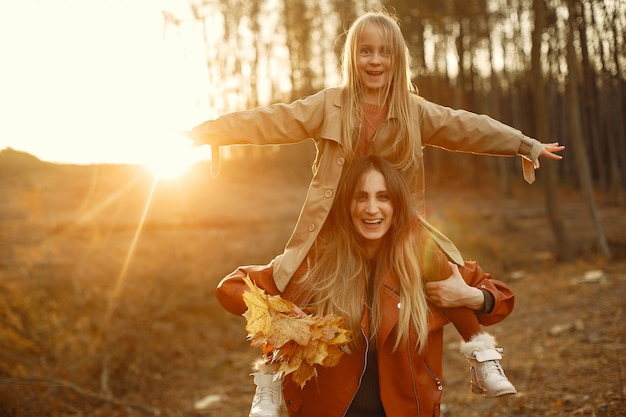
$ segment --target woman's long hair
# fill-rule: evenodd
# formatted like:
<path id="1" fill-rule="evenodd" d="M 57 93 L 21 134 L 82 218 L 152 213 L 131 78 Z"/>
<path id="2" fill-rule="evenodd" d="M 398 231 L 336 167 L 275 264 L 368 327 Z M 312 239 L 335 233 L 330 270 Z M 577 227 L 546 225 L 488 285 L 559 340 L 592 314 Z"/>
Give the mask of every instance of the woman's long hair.
<path id="1" fill-rule="evenodd" d="M 411 99 L 412 93 L 417 93 L 415 86 L 411 83 L 410 68 L 410 55 L 396 17 L 383 10 L 369 12 L 359 17 L 351 26 L 347 33 L 342 56 L 342 115 L 343 119 L 342 134 L 347 143 L 344 144 L 348 161 L 352 160 L 354 148 L 358 139 L 363 117 L 362 103 L 363 95 L 363 85 L 358 72 L 359 46 L 364 30 L 370 25 L 378 27 L 385 38 L 391 52 L 391 67 L 392 73 L 389 78 L 389 82 L 379 99 L 379 106 L 387 105 L 388 111 L 388 118 L 393 117 L 398 126 L 398 135 L 395 139 L 394 146 L 399 150 L 395 156 L 396 160 L 391 161 L 397 170 L 404 171 L 416 161 L 417 153 L 422 150 L 418 143 L 416 122 L 412 116 Z"/>
<path id="2" fill-rule="evenodd" d="M 357 335 L 360 331 L 360 326 L 365 306 L 366 280 L 375 278 L 372 286 L 373 292 L 370 320 L 370 334 L 373 339 L 379 330 L 383 314 L 380 295 L 384 277 L 389 276 L 396 280 L 393 290 L 399 292 L 400 300 L 399 319 L 396 330 L 395 348 L 407 341 L 410 328 L 414 328 L 420 348 L 426 345 L 428 332 L 427 325 L 428 309 L 419 265 L 415 239 L 415 212 L 408 188 L 400 173 L 383 158 L 374 155 L 355 160 L 348 170 L 338 192 L 337 197 L 326 222 L 308 257 L 309 267 L 299 286 L 307 296 L 307 305 L 315 308 L 318 314 L 334 313 L 348 318 L 347 326 Z M 383 176 L 393 209 L 392 223 L 388 232 L 384 235 L 375 263 L 375 270 L 370 270 L 371 261 L 366 250 L 364 239 L 358 234 L 352 222 L 350 209 L 354 194 L 363 181 L 364 175 L 372 170 L 380 172 Z M 353 337 L 354 344 L 359 344 L 361 337 Z"/>

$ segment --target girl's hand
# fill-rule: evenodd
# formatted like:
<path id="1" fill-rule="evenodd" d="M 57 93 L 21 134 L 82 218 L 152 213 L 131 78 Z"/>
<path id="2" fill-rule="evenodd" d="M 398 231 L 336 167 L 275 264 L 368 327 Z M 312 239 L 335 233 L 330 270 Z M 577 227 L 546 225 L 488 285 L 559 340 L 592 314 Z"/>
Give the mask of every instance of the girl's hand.
<path id="1" fill-rule="evenodd" d="M 563 157 L 560 155 L 556 154 L 556 152 L 560 152 L 564 150 L 566 146 L 560 145 L 557 141 L 552 143 L 542 143 L 543 148 L 540 157 L 544 157 L 550 159 L 557 160 L 561 160 Z M 540 167 L 539 158 L 534 163 L 534 168 L 536 169 Z"/>

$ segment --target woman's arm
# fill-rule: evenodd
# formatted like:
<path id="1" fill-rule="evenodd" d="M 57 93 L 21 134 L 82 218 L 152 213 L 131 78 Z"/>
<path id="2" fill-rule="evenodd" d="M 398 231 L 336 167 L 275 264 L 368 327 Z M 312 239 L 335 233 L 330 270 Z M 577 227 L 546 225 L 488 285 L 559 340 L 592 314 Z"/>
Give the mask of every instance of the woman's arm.
<path id="1" fill-rule="evenodd" d="M 508 286 L 500 281 L 493 279 L 491 275 L 484 272 L 476 262 L 466 262 L 462 269 L 451 263 L 452 273 L 449 279 L 433 282 L 427 282 L 425 286 L 427 294 L 434 304 L 441 308 L 466 307 L 478 312 L 484 313 L 478 315 L 481 324 L 488 325 L 494 324 L 500 321 L 510 314 L 514 306 L 514 294 Z M 486 298 L 485 291 L 492 296 L 493 308 L 485 313 L 485 302 Z"/>
<path id="2" fill-rule="evenodd" d="M 216 297 L 222 306 L 232 314 L 241 315 L 246 311 L 247 307 L 243 299 L 243 293 L 249 290 L 243 279 L 247 276 L 260 288 L 262 288 L 267 294 L 274 295 L 280 294 L 280 291 L 277 289 L 273 279 L 273 264 L 274 260 L 266 265 L 241 266 L 221 280 L 215 291 Z"/>

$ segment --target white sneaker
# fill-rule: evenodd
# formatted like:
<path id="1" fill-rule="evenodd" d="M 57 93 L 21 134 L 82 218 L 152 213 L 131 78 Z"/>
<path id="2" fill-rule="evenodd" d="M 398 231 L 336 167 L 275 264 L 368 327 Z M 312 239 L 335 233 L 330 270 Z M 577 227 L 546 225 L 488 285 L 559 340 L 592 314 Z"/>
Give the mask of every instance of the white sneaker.
<path id="1" fill-rule="evenodd" d="M 471 380 L 471 391 L 491 398 L 506 395 L 515 394 L 518 392 L 506 376 L 502 367 L 499 362 L 502 358 L 502 348 L 495 348 L 495 341 L 492 336 L 486 333 L 482 333 L 473 337 L 470 341 L 462 344 L 461 349 L 470 364 Z"/>
<path id="2" fill-rule="evenodd" d="M 248 417 L 279 417 L 279 413 L 282 402 L 282 391 L 283 373 L 266 373 L 258 372 L 253 374 L 256 386 L 256 390 L 252 402 L 252 406 Z"/>

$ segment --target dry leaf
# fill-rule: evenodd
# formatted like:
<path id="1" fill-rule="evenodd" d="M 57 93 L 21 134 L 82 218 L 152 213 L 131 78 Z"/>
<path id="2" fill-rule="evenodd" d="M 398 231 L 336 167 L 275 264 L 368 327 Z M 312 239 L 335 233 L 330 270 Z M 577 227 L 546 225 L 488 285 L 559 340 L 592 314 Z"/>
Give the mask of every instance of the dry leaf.
<path id="1" fill-rule="evenodd" d="M 321 317 L 310 314 L 302 317 L 294 313 L 295 304 L 278 296 L 269 295 L 255 285 L 247 276 L 244 280 L 251 290 L 244 293 L 244 302 L 248 308 L 244 315 L 247 321 L 246 328 L 250 342 L 253 347 L 262 347 L 264 354 L 271 354 L 273 361 L 280 364 L 279 370 L 287 374 L 292 374 L 292 378 L 301 388 L 310 380 L 318 374 L 314 365 L 321 365 L 327 367 L 336 366 L 344 352 L 340 347 L 350 343 L 350 331 L 344 328 L 345 318 L 332 314 Z"/>

